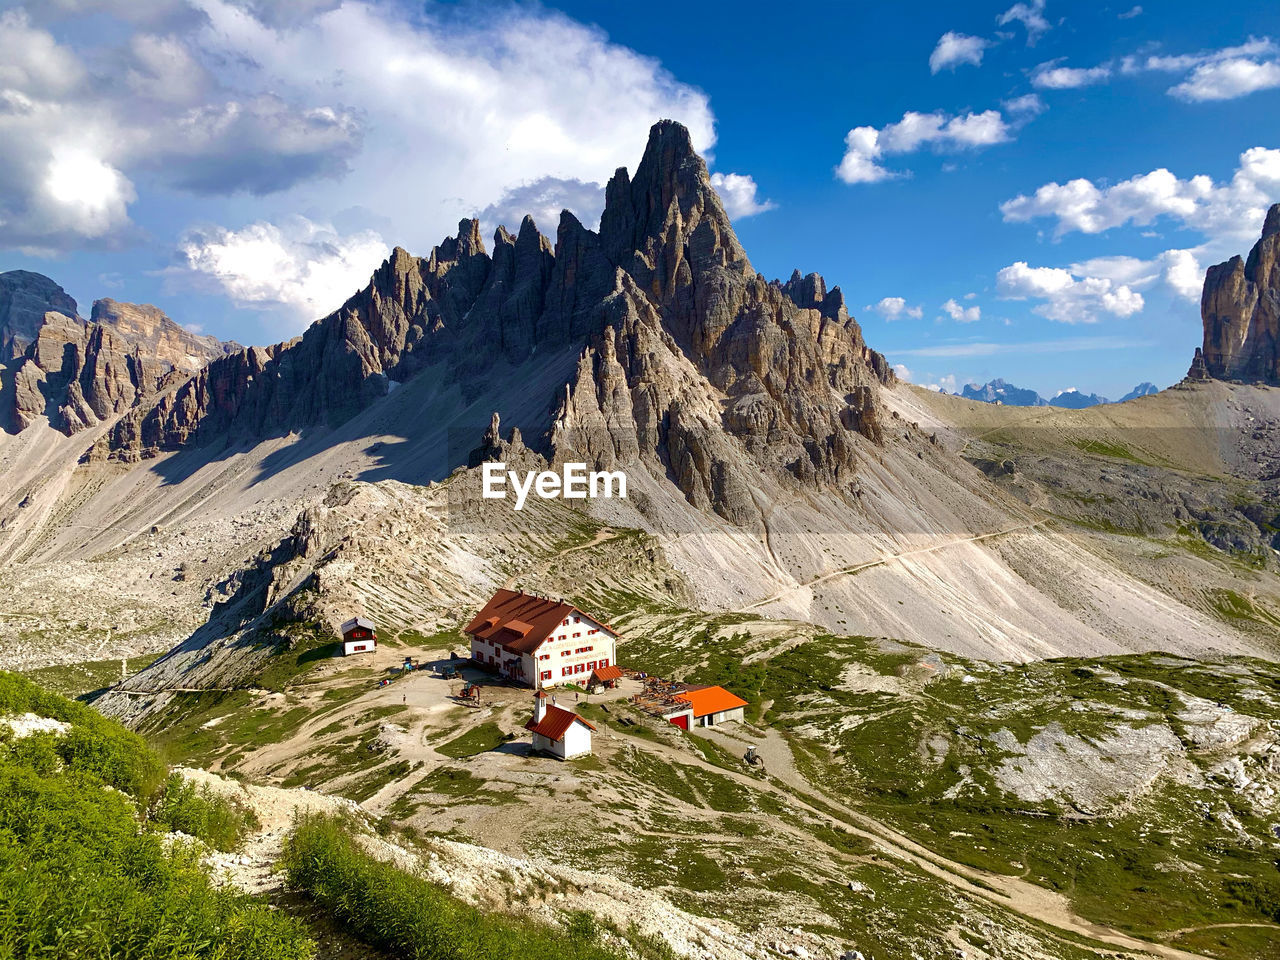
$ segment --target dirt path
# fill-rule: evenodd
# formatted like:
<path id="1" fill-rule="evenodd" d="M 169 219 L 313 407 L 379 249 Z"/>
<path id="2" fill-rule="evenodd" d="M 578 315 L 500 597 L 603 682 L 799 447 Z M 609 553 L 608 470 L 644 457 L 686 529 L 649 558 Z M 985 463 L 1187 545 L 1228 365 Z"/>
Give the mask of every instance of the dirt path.
<path id="1" fill-rule="evenodd" d="M 617 538 L 621 535 L 619 531 L 609 527 L 603 527 L 597 531 L 590 541 L 565 548 L 538 563 L 536 569 L 541 573 L 545 573 L 559 559 L 571 553 L 594 547 Z M 517 581 L 530 575 L 527 568 L 508 578 L 501 586 L 505 589 L 513 589 Z"/>
<path id="2" fill-rule="evenodd" d="M 845 827 L 871 841 L 887 855 L 910 864 L 972 897 L 989 902 L 1031 921 L 1053 929 L 1061 940 L 1080 946 L 1070 937 L 1081 937 L 1143 955 L 1164 957 L 1170 960 L 1209 960 L 1203 956 L 1160 943 L 1142 940 L 1101 924 L 1096 924 L 1078 916 L 1065 897 L 1020 878 L 990 873 L 949 860 L 922 846 L 893 828 L 825 795 L 823 801 L 847 815 L 848 820 L 842 820 L 809 803 L 789 790 L 746 773 L 726 769 L 673 747 L 632 737 L 637 748 L 662 755 L 667 761 L 690 764 L 730 778 L 753 790 L 770 793 L 834 825 Z M 813 789 L 796 773 L 802 787 L 807 792 Z M 1110 955 L 1099 948 L 1088 947 L 1105 956 Z M 780 763 L 778 768 L 784 771 L 788 765 Z"/>
<path id="3" fill-rule="evenodd" d="M 777 593 L 733 611 L 739 613 L 750 612 L 784 599 L 797 592 L 843 576 L 851 576 L 872 568 L 910 557 L 926 554 L 956 546 L 1009 535 L 1042 526 L 1049 521 L 1038 520 L 995 531 L 963 538 L 952 539 L 925 547 L 905 551 L 831 571 L 806 581 L 795 584 Z"/>

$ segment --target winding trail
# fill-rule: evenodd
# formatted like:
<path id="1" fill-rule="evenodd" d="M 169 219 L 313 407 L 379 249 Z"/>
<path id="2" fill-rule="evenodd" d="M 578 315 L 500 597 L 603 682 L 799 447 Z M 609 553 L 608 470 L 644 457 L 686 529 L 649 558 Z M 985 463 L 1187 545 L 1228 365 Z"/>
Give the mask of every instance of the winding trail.
<path id="1" fill-rule="evenodd" d="M 931 553 L 963 544 L 972 543 L 1005 536 L 1043 526 L 1050 521 L 1041 519 L 999 530 L 967 537 L 948 540 L 925 547 L 900 552 L 825 573 L 806 581 L 794 584 L 774 594 L 733 611 L 739 613 L 750 612 L 780 601 L 797 592 L 843 576 L 852 576 L 872 568 L 910 557 Z"/>
<path id="2" fill-rule="evenodd" d="M 662 755 L 667 761 L 689 764 L 728 777 L 753 790 L 770 793 L 811 814 L 855 833 L 874 843 L 884 854 L 912 865 L 935 878 L 968 895 L 997 906 L 1046 928 L 1053 937 L 1074 947 L 1091 950 L 1106 958 L 1114 955 L 1096 943 L 1142 955 L 1163 957 L 1169 960 L 1207 960 L 1211 958 L 1157 942 L 1139 939 L 1107 926 L 1089 921 L 1075 913 L 1066 897 L 1021 878 L 982 871 L 942 857 L 893 828 L 822 793 L 821 802 L 832 807 L 848 818 L 843 820 L 802 797 L 815 789 L 797 773 L 798 783 L 764 781 L 748 773 L 724 768 L 671 746 L 637 738 L 628 738 L 637 748 Z M 1092 940 L 1093 944 L 1081 943 L 1077 938 Z M 785 770 L 788 765 L 778 763 L 776 769 Z"/>

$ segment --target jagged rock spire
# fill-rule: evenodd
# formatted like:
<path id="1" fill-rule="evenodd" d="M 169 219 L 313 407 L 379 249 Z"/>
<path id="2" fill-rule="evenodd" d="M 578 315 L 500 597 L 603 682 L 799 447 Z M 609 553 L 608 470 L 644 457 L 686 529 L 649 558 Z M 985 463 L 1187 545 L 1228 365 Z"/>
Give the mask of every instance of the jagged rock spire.
<path id="1" fill-rule="evenodd" d="M 1244 261 L 1239 255 L 1207 269 L 1201 306 L 1204 335 L 1202 363 L 1193 363 L 1192 374 L 1204 373 L 1207 377 L 1280 384 L 1280 204 L 1274 204 L 1267 213 L 1260 238 Z"/>

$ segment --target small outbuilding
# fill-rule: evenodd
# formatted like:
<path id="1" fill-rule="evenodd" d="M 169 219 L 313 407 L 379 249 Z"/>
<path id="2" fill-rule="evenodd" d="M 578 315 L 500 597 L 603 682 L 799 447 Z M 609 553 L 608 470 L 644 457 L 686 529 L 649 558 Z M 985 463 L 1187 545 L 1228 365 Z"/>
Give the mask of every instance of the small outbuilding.
<path id="1" fill-rule="evenodd" d="M 593 670 L 586 685 L 588 690 L 607 689 L 614 689 L 623 676 L 622 669 L 615 664 L 602 667 L 598 667 Z"/>
<path id="2" fill-rule="evenodd" d="M 674 725 L 686 730 L 693 726 L 709 727 L 732 721 L 740 722 L 744 720 L 744 709 L 748 702 L 719 686 L 688 686 L 672 695 L 675 705 L 664 713 L 664 718 Z"/>
<path id="3" fill-rule="evenodd" d="M 533 717 L 525 726 L 533 734 L 533 749 L 565 760 L 591 753 L 591 733 L 596 729 L 590 722 L 573 712 L 548 703 L 545 690 L 537 689 Z"/>
<path id="4" fill-rule="evenodd" d="M 376 651 L 377 641 L 375 626 L 371 621 L 363 617 L 355 617 L 343 623 L 341 629 L 343 640 L 343 655 L 348 656 L 356 654 Z"/>

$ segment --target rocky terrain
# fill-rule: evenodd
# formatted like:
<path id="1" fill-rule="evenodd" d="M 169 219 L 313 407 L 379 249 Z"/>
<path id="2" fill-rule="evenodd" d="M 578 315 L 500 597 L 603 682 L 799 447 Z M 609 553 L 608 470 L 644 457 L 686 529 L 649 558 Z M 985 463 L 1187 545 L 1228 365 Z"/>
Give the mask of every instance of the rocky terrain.
<path id="1" fill-rule="evenodd" d="M 1195 379 L 1212 378 L 1274 384 L 1280 383 L 1280 204 L 1275 204 L 1268 211 L 1260 238 L 1245 260 L 1238 256 L 1208 269 L 1200 307 L 1205 328 L 1203 348 L 1197 350 L 1189 376 Z"/>

